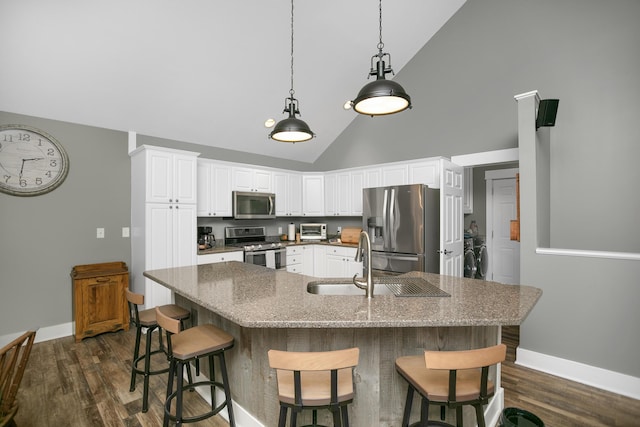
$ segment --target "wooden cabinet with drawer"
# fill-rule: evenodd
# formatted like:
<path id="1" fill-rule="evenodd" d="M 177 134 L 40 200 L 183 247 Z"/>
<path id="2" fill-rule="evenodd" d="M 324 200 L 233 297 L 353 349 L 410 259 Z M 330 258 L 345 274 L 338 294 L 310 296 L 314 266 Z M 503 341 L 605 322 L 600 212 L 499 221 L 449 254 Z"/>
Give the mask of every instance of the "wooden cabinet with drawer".
<path id="1" fill-rule="evenodd" d="M 129 273 L 125 262 L 112 262 L 98 264 L 80 265 L 73 267 L 71 275 L 73 285 L 74 303 L 75 335 L 76 343 L 84 338 L 91 337 L 106 332 L 129 329 L 129 314 L 124 290 L 129 287 Z"/>

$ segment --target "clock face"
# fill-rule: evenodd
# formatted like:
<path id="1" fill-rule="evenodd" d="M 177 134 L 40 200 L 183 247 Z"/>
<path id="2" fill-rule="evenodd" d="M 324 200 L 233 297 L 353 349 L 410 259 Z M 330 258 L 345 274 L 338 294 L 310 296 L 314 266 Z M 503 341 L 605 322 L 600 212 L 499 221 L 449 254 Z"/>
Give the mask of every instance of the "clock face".
<path id="1" fill-rule="evenodd" d="M 69 167 L 69 162 L 67 154 L 62 146 L 56 139 L 44 132 L 28 126 L 20 125 L 1 125 L 0 130 L 0 191 L 17 196 L 33 196 L 43 194 L 53 190 L 63 182 L 67 175 Z"/>

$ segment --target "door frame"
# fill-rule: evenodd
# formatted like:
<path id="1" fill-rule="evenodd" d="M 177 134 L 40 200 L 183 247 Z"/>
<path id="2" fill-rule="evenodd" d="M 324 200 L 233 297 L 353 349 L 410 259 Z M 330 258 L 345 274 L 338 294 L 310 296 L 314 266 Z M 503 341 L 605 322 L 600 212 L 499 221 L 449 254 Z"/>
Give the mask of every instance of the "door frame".
<path id="1" fill-rule="evenodd" d="M 507 169 L 501 169 L 485 171 L 486 203 L 486 246 L 489 260 L 487 274 L 487 280 L 493 280 L 493 265 L 495 253 L 493 241 L 493 194 L 492 190 L 493 186 L 492 180 L 509 179 L 516 179 L 516 174 L 519 173 L 519 168 L 511 168 Z"/>

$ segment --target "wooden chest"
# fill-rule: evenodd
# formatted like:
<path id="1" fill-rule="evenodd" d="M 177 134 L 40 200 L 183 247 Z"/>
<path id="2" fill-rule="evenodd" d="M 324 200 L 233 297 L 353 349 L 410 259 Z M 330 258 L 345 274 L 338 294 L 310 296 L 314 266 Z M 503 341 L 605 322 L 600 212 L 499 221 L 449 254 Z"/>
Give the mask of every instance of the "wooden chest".
<path id="1" fill-rule="evenodd" d="M 73 285 L 74 303 L 75 335 L 76 341 L 106 332 L 129 329 L 129 313 L 126 300 L 125 291 L 129 285 L 129 273 L 125 262 L 111 262 L 98 264 L 80 265 L 73 267 L 71 275 Z"/>

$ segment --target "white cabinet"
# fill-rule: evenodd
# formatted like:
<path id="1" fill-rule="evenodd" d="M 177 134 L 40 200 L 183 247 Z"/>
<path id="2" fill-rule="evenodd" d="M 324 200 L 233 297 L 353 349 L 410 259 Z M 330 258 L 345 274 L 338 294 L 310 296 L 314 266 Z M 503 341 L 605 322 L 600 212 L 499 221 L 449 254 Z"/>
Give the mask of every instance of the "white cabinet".
<path id="1" fill-rule="evenodd" d="M 437 160 L 429 160 L 425 161 L 421 161 L 408 164 L 409 172 L 409 177 L 408 184 L 423 184 L 427 185 L 431 188 L 440 188 L 440 178 L 439 169 L 440 162 Z"/>
<path id="2" fill-rule="evenodd" d="M 143 147 L 141 153 L 147 166 L 142 182 L 146 186 L 145 197 L 146 202 L 165 203 L 196 203 L 197 196 L 196 187 L 196 172 L 197 158 L 191 154 L 184 154 L 177 150 Z"/>
<path id="3" fill-rule="evenodd" d="M 131 284 L 133 291 L 145 294 L 145 306 L 150 307 L 171 303 L 172 295 L 169 289 L 143 277 L 142 273 L 147 270 L 166 268 L 196 264 L 196 234 L 197 226 L 196 207 L 197 195 L 196 176 L 198 153 L 147 146 L 142 146 L 131 153 Z"/>
<path id="4" fill-rule="evenodd" d="M 465 167 L 464 170 L 463 195 L 463 210 L 464 214 L 473 214 L 473 167 Z"/>
<path id="5" fill-rule="evenodd" d="M 229 261 L 237 261 L 244 262 L 244 251 L 232 251 L 228 252 L 217 253 L 198 255 L 197 258 L 197 264 L 200 265 L 207 264 L 224 262 Z"/>
<path id="6" fill-rule="evenodd" d="M 323 245 L 314 245 L 314 253 L 313 266 L 314 272 L 313 276 L 318 277 L 326 277 L 326 256 L 327 246 Z"/>
<path id="7" fill-rule="evenodd" d="M 342 171 L 325 174 L 325 216 L 355 216 L 362 215 L 362 191 L 364 183 L 364 171 L 359 170 L 355 171 Z"/>
<path id="8" fill-rule="evenodd" d="M 382 175 L 382 167 L 373 167 L 371 168 L 366 168 L 364 171 L 364 188 L 368 188 L 379 187 L 383 186 Z"/>
<path id="9" fill-rule="evenodd" d="M 276 216 L 302 216 L 302 174 L 277 171 L 273 173 L 274 192 L 276 196 Z"/>
<path id="10" fill-rule="evenodd" d="M 303 201 L 302 210 L 302 216 L 325 216 L 324 208 L 325 210 L 324 195 L 324 175 L 319 173 L 320 174 L 304 174 L 302 178 L 303 189 L 302 190 L 302 197 Z"/>
<path id="11" fill-rule="evenodd" d="M 272 181 L 273 173 L 269 170 L 241 167 L 233 167 L 232 170 L 233 177 L 232 178 L 232 184 L 233 190 L 249 192 L 272 192 Z"/>
<path id="12" fill-rule="evenodd" d="M 310 276 L 315 276 L 314 267 L 314 254 L 316 245 L 301 245 L 297 246 L 289 246 L 286 248 L 287 264 L 287 271 L 290 272 L 302 274 Z"/>
<path id="13" fill-rule="evenodd" d="M 404 185 L 408 183 L 408 164 L 394 164 L 392 165 L 386 165 L 381 167 L 382 173 L 382 186 L 387 186 Z"/>
<path id="14" fill-rule="evenodd" d="M 357 249 L 348 247 L 329 247 L 326 249 L 324 277 L 352 277 L 356 274 L 361 277 L 362 274 L 362 262 L 357 262 L 354 260 Z"/>
<path id="15" fill-rule="evenodd" d="M 197 216 L 202 217 L 232 217 L 231 165 L 203 159 L 198 159 L 197 166 Z"/>

